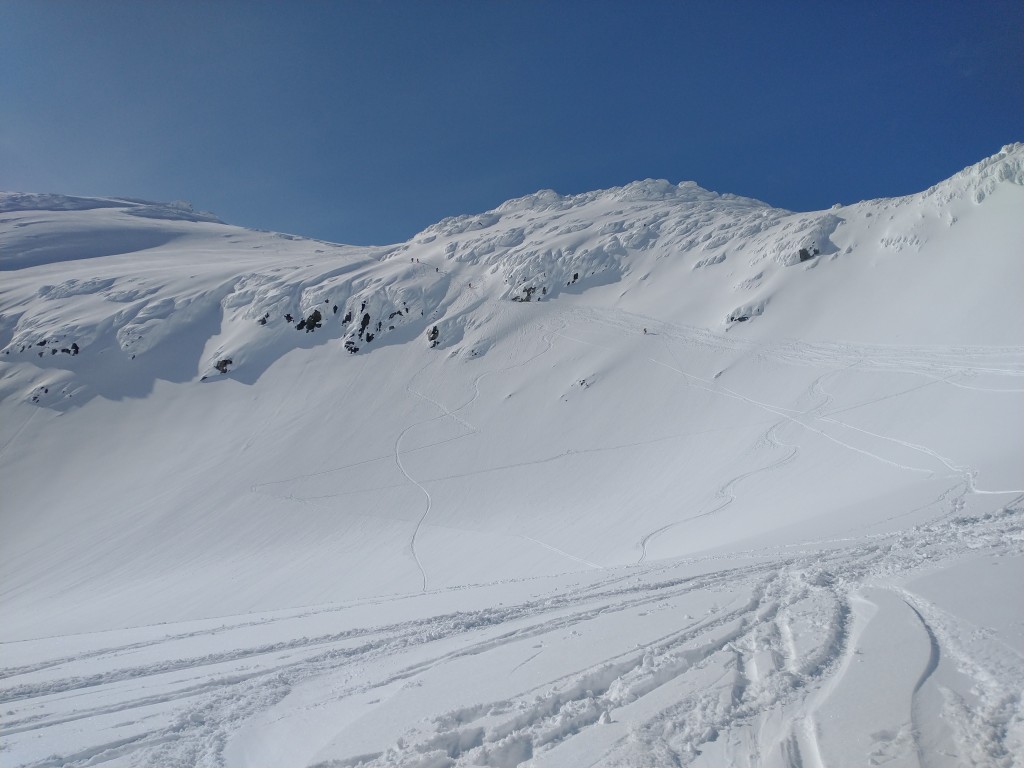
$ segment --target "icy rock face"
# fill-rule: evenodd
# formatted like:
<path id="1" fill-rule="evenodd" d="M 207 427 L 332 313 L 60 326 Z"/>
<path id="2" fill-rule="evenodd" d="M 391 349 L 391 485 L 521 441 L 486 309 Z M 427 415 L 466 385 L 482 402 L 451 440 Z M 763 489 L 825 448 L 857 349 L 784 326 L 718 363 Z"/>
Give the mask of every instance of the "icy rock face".
<path id="1" fill-rule="evenodd" d="M 343 247 L 287 235 L 231 227 L 183 202 L 164 204 L 136 200 L 13 193 L 0 193 L 0 265 L 12 286 L 0 311 L 0 358 L 27 361 L 36 366 L 62 367 L 73 379 L 90 378 L 85 359 L 128 360 L 157 378 L 167 378 L 170 357 L 183 367 L 172 378 L 186 380 L 215 373 L 218 360 L 233 359 L 230 375 L 257 377 L 290 348 L 337 345 L 350 353 L 366 354 L 383 345 L 425 341 L 427 329 L 439 328 L 429 345 L 471 358 L 483 354 L 497 339 L 490 325 L 501 303 L 531 304 L 616 286 L 616 295 L 642 311 L 712 326 L 751 328 L 780 312 L 802 312 L 812 268 L 818 276 L 835 260 L 851 262 L 869 282 L 865 266 L 896 255 L 907 259 L 943 246 L 932 243 L 1001 189 L 1024 186 L 1024 144 L 1015 144 L 919 194 L 806 213 L 789 212 L 752 199 L 709 191 L 694 183 L 647 179 L 613 189 L 563 196 L 547 189 L 509 201 L 491 211 L 444 219 L 405 242 L 385 249 Z M 50 354 L 39 345 L 45 341 L 49 350 L 77 346 L 82 355 Z"/>
<path id="2" fill-rule="evenodd" d="M 780 264 L 787 266 L 797 264 L 819 255 L 831 255 L 839 250 L 830 238 L 843 220 L 839 217 L 826 212 L 792 217 L 783 225 L 772 232 L 770 238 L 761 238 L 751 263 L 755 264 L 764 258 L 772 258 Z"/>

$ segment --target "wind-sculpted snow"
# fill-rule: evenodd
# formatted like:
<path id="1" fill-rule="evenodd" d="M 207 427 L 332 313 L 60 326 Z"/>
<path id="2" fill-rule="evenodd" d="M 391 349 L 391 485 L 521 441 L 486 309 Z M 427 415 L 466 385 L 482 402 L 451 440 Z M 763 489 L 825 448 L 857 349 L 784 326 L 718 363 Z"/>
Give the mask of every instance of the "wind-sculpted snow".
<path id="1" fill-rule="evenodd" d="M 183 205 L 8 193 L 0 201 L 0 712 L 0 755 L 5 766 L 374 766 L 711 766 L 1017 765 L 1024 748 L 1021 585 L 1024 581 L 1024 315 L 1020 311 L 1024 145 L 1013 146 L 921 194 L 803 213 L 657 179 L 569 197 L 543 190 L 479 214 L 446 219 L 403 244 L 364 249 L 224 225 Z"/>
<path id="2" fill-rule="evenodd" d="M 954 200 L 969 197 L 974 203 L 980 203 L 1000 185 L 1006 183 L 1024 187 L 1024 144 L 1017 142 L 1003 147 L 1000 152 L 969 167 L 950 178 L 926 190 L 921 196 L 936 206 L 946 205 Z M 915 196 L 909 196 L 904 198 L 899 198 L 897 202 L 912 202 Z"/>
<path id="3" fill-rule="evenodd" d="M 710 192 L 690 182 L 677 185 L 649 180 L 602 192 L 565 197 L 546 191 L 508 202 L 492 212 L 444 220 L 404 245 L 384 250 L 350 248 L 222 226 L 208 214 L 195 214 L 189 205 L 4 193 L 1 235 L 6 270 L 38 267 L 11 281 L 2 310 L 3 355 L 47 368 L 63 367 L 79 392 L 103 390 L 82 370 L 85 358 L 102 353 L 127 356 L 138 370 L 148 368 L 142 355 L 169 343 L 188 348 L 187 369 L 174 372 L 172 381 L 221 375 L 220 360 L 233 360 L 229 373 L 253 381 L 287 349 L 334 340 L 350 352 L 363 355 L 384 344 L 403 343 L 438 326 L 437 347 L 478 355 L 494 341 L 484 324 L 471 318 L 481 304 L 463 300 L 470 290 L 484 302 L 553 300 L 562 295 L 616 284 L 630 306 L 643 288 L 645 307 L 691 323 L 727 326 L 783 311 L 791 318 L 803 314 L 809 292 L 814 324 L 823 313 L 832 324 L 849 308 L 824 309 L 814 283 L 780 268 L 803 265 L 803 271 L 840 256 L 855 262 L 863 304 L 871 303 L 873 319 L 896 323 L 904 311 L 898 301 L 881 301 L 864 266 L 886 253 L 929 250 L 929 242 L 964 215 L 957 206 L 978 204 L 1000 186 L 1021 188 L 1021 145 L 1014 146 L 918 196 L 814 213 L 789 213 L 750 199 Z M 951 282 L 962 272 L 977 282 L 977 270 L 962 258 L 948 269 Z M 919 267 L 907 262 L 883 280 L 908 281 Z M 18 290 L 19 283 L 49 302 L 33 305 Z M 144 276 L 117 254 L 146 259 Z M 85 357 L 58 356 L 75 342 Z M 836 266 L 829 282 L 848 279 Z M 143 375 L 152 381 L 168 375 L 146 370 Z M 862 317 L 850 317 L 844 324 L 863 327 Z M 60 273 L 42 268 L 59 262 Z M 321 321 L 304 323 L 316 311 Z"/>
<path id="4" fill-rule="evenodd" d="M 662 181 L 649 180 L 606 192 L 563 198 L 543 193 L 507 203 L 466 228 L 464 220 L 447 222 L 425 231 L 430 244 L 443 250 L 445 257 L 459 263 L 480 264 L 501 275 L 506 286 L 498 297 L 522 301 L 556 297 L 566 288 L 618 282 L 628 273 L 638 253 L 650 251 L 658 258 L 678 259 L 687 252 L 712 252 L 711 256 L 701 255 L 692 268 L 724 262 L 728 252 L 751 251 L 751 265 L 770 254 L 782 265 L 796 262 L 802 247 L 829 255 L 837 250 L 828 238 L 841 220 L 829 214 L 796 216 L 750 199 L 718 195 L 690 183 L 674 186 Z M 553 210 L 560 212 L 552 216 L 535 215 Z"/>

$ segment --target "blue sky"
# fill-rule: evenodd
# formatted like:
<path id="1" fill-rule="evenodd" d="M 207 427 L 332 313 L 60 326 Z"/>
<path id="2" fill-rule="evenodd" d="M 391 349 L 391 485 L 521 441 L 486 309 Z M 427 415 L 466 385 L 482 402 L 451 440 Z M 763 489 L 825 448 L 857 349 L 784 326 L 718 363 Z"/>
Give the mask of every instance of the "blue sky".
<path id="1" fill-rule="evenodd" d="M 919 191 L 1014 141 L 1024 140 L 1024 2 L 903 2 L 789 3 L 449 1 L 427 2 L 76 2 L 0 0 L 0 189 L 189 200 L 233 223 L 358 244 L 399 242 L 444 216 L 484 211 L 510 198 L 548 187 L 566 195 L 649 177 L 694 181 L 713 190 L 751 196 L 799 211 Z"/>

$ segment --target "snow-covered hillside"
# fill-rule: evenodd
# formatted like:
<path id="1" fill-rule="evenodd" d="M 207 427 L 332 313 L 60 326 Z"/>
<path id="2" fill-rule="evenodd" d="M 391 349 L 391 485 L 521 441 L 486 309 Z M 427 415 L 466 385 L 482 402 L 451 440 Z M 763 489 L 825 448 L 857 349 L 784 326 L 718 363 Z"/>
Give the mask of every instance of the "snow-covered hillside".
<path id="1" fill-rule="evenodd" d="M 1024 753 L 1024 312 L 1024 145 L 1016 144 L 920 194 L 798 214 L 696 186 L 651 180 L 567 198 L 545 190 L 481 214 L 445 219 L 401 245 L 355 248 L 231 226 L 184 203 L 0 193 L 0 757 L 5 765 L 314 766 L 1017 765 Z"/>

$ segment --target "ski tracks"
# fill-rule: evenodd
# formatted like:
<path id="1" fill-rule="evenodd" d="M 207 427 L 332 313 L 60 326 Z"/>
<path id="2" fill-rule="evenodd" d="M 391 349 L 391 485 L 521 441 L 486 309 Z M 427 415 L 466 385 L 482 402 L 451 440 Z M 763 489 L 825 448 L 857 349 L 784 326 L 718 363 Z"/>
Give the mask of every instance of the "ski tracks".
<path id="1" fill-rule="evenodd" d="M 402 461 L 401 444 L 403 437 L 411 430 L 421 425 L 442 417 L 447 414 L 443 414 L 428 421 L 416 423 L 405 428 L 396 439 L 394 447 L 394 455 L 396 464 L 401 472 L 409 482 L 416 486 L 425 497 L 426 505 L 422 513 L 416 522 L 411 535 L 408 548 L 420 574 L 421 580 L 421 591 L 425 592 L 427 588 L 427 575 L 416 549 L 416 543 L 420 528 L 432 508 L 432 498 L 428 490 L 408 473 Z"/>
<path id="2" fill-rule="evenodd" d="M 705 591 L 725 582 L 745 600 L 713 610 L 706 619 L 685 623 L 678 631 L 538 689 L 532 687 L 513 699 L 487 702 L 436 717 L 433 729 L 419 729 L 365 763 L 376 768 L 430 764 L 464 766 L 560 765 L 558 745 L 581 738 L 607 739 L 594 731 L 625 719 L 633 722 L 626 734 L 614 737 L 597 763 L 608 766 L 687 765 L 703 755 L 710 764 L 824 766 L 815 719 L 818 708 L 854 668 L 859 637 L 870 620 L 869 612 L 854 620 L 857 592 L 866 577 L 914 569 L 903 557 L 908 540 L 933 552 L 944 551 L 953 558 L 965 550 L 953 542 L 965 543 L 953 525 L 935 525 L 882 543 L 773 563 L 767 568 L 742 568 L 714 575 L 694 586 Z M 662 603 L 678 585 L 650 585 L 644 598 L 609 601 L 603 611 L 626 613 L 642 604 Z M 976 520 L 978 538 L 995 545 L 1000 539 L 999 526 Z M 934 643 L 932 653 L 912 694 L 927 681 L 938 662 Z M 1019 511 L 1005 521 L 1007 528 L 1022 528 Z M 538 656 L 533 652 L 517 669 Z"/>
<path id="3" fill-rule="evenodd" d="M 734 490 L 737 485 L 753 476 L 778 469 L 789 464 L 797 458 L 800 450 L 799 445 L 784 444 L 777 436 L 777 431 L 793 419 L 784 414 L 781 419 L 773 423 L 754 445 L 755 449 L 766 446 L 774 450 L 785 448 L 789 449 L 784 455 L 766 465 L 733 476 L 717 489 L 714 498 L 719 501 L 710 509 L 699 511 L 695 514 L 662 526 L 648 533 L 638 542 L 642 553 L 636 564 L 642 564 L 647 558 L 649 541 L 680 524 L 719 513 L 734 502 L 737 497 Z M 810 393 L 820 398 L 820 402 L 801 414 L 816 417 L 831 404 L 833 397 L 822 389 L 819 382 L 836 372 L 829 372 L 817 378 L 808 389 Z M 666 348 L 678 365 L 678 361 L 666 342 Z"/>
<path id="4" fill-rule="evenodd" d="M 598 757 L 603 766 L 683 765 L 814 766 L 836 745 L 823 744 L 815 718 L 847 676 L 857 673 L 859 639 L 873 617 L 855 608 L 864 588 L 890 590 L 894 603 L 916 614 L 927 649 L 920 672 L 900 693 L 912 698 L 934 689 L 935 672 L 949 661 L 971 678 L 978 702 L 947 695 L 945 714 L 976 765 L 1010 764 L 1022 726 L 1019 681 L 1024 678 L 1024 660 L 899 585 L 912 573 L 982 552 L 1017 554 L 1024 535 L 1024 511 L 1015 507 L 976 517 L 959 517 L 837 546 L 829 541 L 798 554 L 784 548 L 751 553 L 724 570 L 711 558 L 600 572 L 591 582 L 503 605 L 310 635 L 306 622 L 346 616 L 341 606 L 238 621 L 233 624 L 61 656 L 1 672 L 0 700 L 6 713 L 1 736 L 15 747 L 81 723 L 121 722 L 129 733 L 115 738 L 116 727 L 98 731 L 90 743 L 63 754 L 12 763 L 27 766 L 82 766 L 119 758 L 139 766 L 224 765 L 224 749 L 233 732 L 307 681 L 328 680 L 331 699 L 343 699 L 449 677 L 467 660 L 508 665 L 515 695 L 438 712 L 374 754 L 343 755 L 322 765 L 393 768 L 429 765 L 514 767 L 531 760 L 536 766 L 565 764 L 575 748 Z M 598 627 L 652 621 L 664 628 L 635 646 L 631 640 L 580 666 L 565 649 L 566 638 L 599 636 Z M 259 645 L 239 645 L 240 639 L 280 626 L 291 638 Z M 175 649 L 197 638 L 211 651 L 200 656 L 177 656 Z M 886 750 L 906 747 L 900 723 L 894 723 Z M 538 685 L 534 669 L 544 658 L 545 682 Z M 139 664 L 137 650 L 160 660 Z"/>
<path id="5" fill-rule="evenodd" d="M 480 397 L 480 382 L 490 376 L 527 365 L 551 350 L 552 346 L 551 334 L 558 332 L 538 327 L 545 345 L 541 350 L 523 360 L 508 366 L 483 372 L 473 379 L 473 393 L 469 400 L 453 409 L 449 409 L 445 405 L 414 388 L 415 379 L 435 361 L 431 360 L 411 376 L 406 388 L 410 394 L 431 404 L 441 412 L 437 416 L 407 426 L 397 437 L 394 446 L 394 458 L 399 469 L 406 479 L 420 490 L 425 498 L 426 506 L 413 528 L 408 547 L 421 576 L 421 592 L 427 592 L 427 573 L 417 549 L 417 540 L 422 527 L 433 506 L 433 500 L 426 487 L 409 473 L 402 460 L 401 441 L 412 430 L 446 418 L 452 418 L 466 429 L 466 433 L 453 439 L 461 439 L 477 433 L 479 430 L 461 417 L 459 413 L 472 405 Z M 600 567 L 533 539 L 522 537 L 559 554 L 592 567 Z"/>
<path id="6" fill-rule="evenodd" d="M 928 637 L 931 650 L 927 665 L 914 690 L 914 734 L 934 732 L 936 726 L 918 715 L 918 698 L 927 685 L 933 686 L 932 697 L 941 701 L 941 717 L 956 734 L 955 742 L 965 748 L 963 759 L 973 765 L 1011 765 L 1024 751 L 1024 714 L 1021 685 L 1024 675 L 1024 657 L 1007 646 L 990 642 L 979 628 L 961 620 L 909 590 L 897 588 L 897 592 L 916 615 Z M 970 695 L 934 683 L 934 674 L 948 658 L 950 673 L 965 676 Z M 923 752 L 923 746 L 918 744 L 918 752 Z"/>
<path id="7" fill-rule="evenodd" d="M 808 594 L 816 589 L 825 603 L 835 603 L 825 587 L 809 588 L 799 573 L 783 569 L 766 573 L 764 567 L 743 568 L 705 578 L 685 589 L 713 589 L 727 583 L 739 600 L 711 611 L 705 618 L 688 621 L 679 629 L 636 650 L 619 655 L 540 689 L 530 689 L 514 699 L 495 701 L 437 717 L 434 731 L 412 734 L 398 747 L 378 755 L 368 766 L 413 766 L 430 759 L 446 765 L 514 766 L 539 757 L 561 743 L 590 734 L 592 730 L 654 707 L 653 714 L 632 729 L 630 737 L 618 739 L 601 762 L 608 765 L 646 765 L 685 764 L 722 731 L 755 717 L 764 709 L 792 697 L 799 688 L 820 676 L 841 643 L 843 609 L 831 605 L 832 624 L 813 641 L 805 639 L 802 652 L 817 659 L 798 677 L 788 670 L 799 661 L 782 659 L 786 650 L 777 642 L 779 625 L 802 600 L 819 599 Z M 644 604 L 663 602 L 681 594 L 677 585 L 650 586 L 642 598 L 609 603 L 602 611 L 629 612 Z M 553 751 L 547 764 L 560 764 Z"/>

